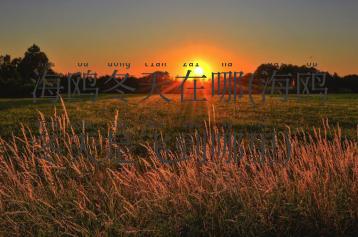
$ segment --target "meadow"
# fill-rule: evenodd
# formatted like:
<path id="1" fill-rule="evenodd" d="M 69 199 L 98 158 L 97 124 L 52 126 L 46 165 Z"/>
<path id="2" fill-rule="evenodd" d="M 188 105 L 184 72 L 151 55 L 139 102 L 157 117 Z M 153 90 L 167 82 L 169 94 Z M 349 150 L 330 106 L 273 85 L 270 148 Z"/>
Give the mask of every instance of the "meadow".
<path id="1" fill-rule="evenodd" d="M 143 131 L 158 129 L 169 135 L 178 132 L 183 132 L 203 126 L 204 122 L 211 122 L 221 126 L 230 123 L 236 130 L 262 132 L 277 129 L 281 130 L 288 126 L 293 130 L 299 128 L 310 130 L 314 127 L 322 126 L 322 119 L 327 119 L 331 125 L 339 125 L 347 136 L 356 137 L 355 131 L 357 127 L 358 113 L 358 96 L 354 94 L 329 95 L 325 101 L 319 96 L 290 97 L 287 102 L 276 96 L 267 98 L 265 103 L 261 102 L 261 96 L 254 96 L 255 106 L 250 103 L 248 97 L 243 97 L 239 102 L 227 101 L 218 99 L 208 102 L 180 102 L 178 95 L 167 96 L 172 99 L 172 103 L 167 103 L 158 96 L 151 97 L 147 100 L 141 101 L 145 96 L 133 95 L 128 96 L 129 102 L 125 103 L 114 95 L 100 95 L 95 102 L 90 98 L 80 98 L 72 100 L 64 99 L 68 114 L 75 127 L 82 127 L 84 122 L 89 133 L 94 134 L 100 129 L 105 131 L 108 124 L 112 121 L 117 110 L 119 114 L 119 119 L 125 132 L 136 138 Z M 48 100 L 37 99 L 35 104 L 32 98 L 26 99 L 0 99 L 0 136 L 9 138 L 13 134 L 20 134 L 20 123 L 24 124 L 34 130 L 38 129 L 38 111 L 47 116 L 51 116 L 56 108 L 59 113 L 62 109 L 61 103 Z"/>
<path id="2" fill-rule="evenodd" d="M 156 96 L 141 102 L 143 96 L 129 95 L 127 104 L 112 95 L 102 95 L 95 101 L 84 99 L 60 101 L 53 103 L 42 99 L 33 104 L 32 99 L 0 99 L 0 231 L 1 235 L 32 236 L 276 236 L 354 236 L 358 231 L 358 95 L 329 95 L 325 101 L 318 96 L 306 96 L 285 101 L 276 96 L 268 97 L 265 103 L 259 103 L 261 97 L 255 96 L 256 106 L 252 106 L 247 97 L 236 103 L 214 100 L 207 102 L 179 102 L 178 95 L 171 95 L 172 103 L 166 103 Z M 225 146 L 223 131 L 229 123 L 233 126 L 229 129 L 249 134 L 256 134 L 255 142 L 250 144 L 246 136 L 241 140 L 235 140 L 230 132 L 229 146 Z M 274 134 L 275 140 L 270 140 L 271 146 L 262 148 L 259 143 L 263 138 L 260 134 Z M 159 134 L 159 142 L 153 140 L 153 134 Z M 205 141 L 201 135 L 204 130 L 207 137 Z"/>

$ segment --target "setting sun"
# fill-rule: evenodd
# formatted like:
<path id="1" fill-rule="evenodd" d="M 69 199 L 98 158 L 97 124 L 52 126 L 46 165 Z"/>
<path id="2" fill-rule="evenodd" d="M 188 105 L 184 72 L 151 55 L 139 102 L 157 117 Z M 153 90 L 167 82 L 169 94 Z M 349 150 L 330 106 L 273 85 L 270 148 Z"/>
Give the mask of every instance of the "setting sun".
<path id="1" fill-rule="evenodd" d="M 197 75 L 201 75 L 200 76 L 204 74 L 204 72 L 203 68 L 199 67 L 197 67 L 194 69 L 194 73 Z"/>
<path id="2" fill-rule="evenodd" d="M 193 59 L 188 61 L 192 63 L 190 63 L 183 67 L 184 71 L 182 73 L 185 75 L 187 71 L 187 70 L 191 70 L 191 76 L 195 76 L 199 77 L 204 76 L 208 77 L 211 75 L 213 68 L 208 64 L 206 60 L 198 59 Z"/>

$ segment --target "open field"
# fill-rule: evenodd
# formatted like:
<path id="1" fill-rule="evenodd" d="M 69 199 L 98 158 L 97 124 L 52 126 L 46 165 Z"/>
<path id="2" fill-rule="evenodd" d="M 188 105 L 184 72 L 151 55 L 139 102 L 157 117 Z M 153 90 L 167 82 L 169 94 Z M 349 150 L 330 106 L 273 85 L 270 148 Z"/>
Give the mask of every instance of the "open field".
<path id="1" fill-rule="evenodd" d="M 33 104 L 31 99 L 0 99 L 0 165 L 0 233 L 4 235 L 31 236 L 266 236 L 354 236 L 358 231 L 358 95 L 330 95 L 327 101 L 322 101 L 316 96 L 291 99 L 286 102 L 276 97 L 268 97 L 266 103 L 252 107 L 246 98 L 239 104 L 214 101 L 210 103 L 196 102 L 166 104 L 157 97 L 140 103 L 138 96 L 130 96 L 128 105 L 107 95 L 101 97 L 95 102 L 81 100 L 56 104 L 56 113 L 53 104 L 43 101 Z M 272 146 L 262 147 L 257 143 L 249 144 L 246 138 L 237 141 L 231 133 L 227 148 L 221 129 L 229 122 L 235 130 L 247 133 L 267 134 L 274 131 L 276 140 L 270 141 Z M 167 136 L 170 149 L 162 149 L 158 151 L 151 135 L 159 129 L 163 136 Z M 125 133 L 131 142 L 125 145 L 120 142 Z M 207 140 L 200 136 L 194 130 L 206 132 Z M 189 133 L 189 139 L 182 138 L 183 133 Z M 289 132 L 283 135 L 279 132 L 289 128 Z M 174 94 L 171 99 L 179 100 Z"/>
<path id="2" fill-rule="evenodd" d="M 147 100 L 140 102 L 144 96 L 133 95 L 129 97 L 129 104 L 125 103 L 111 95 L 102 95 L 94 102 L 90 99 L 82 99 L 70 101 L 65 99 L 66 108 L 72 123 L 82 127 L 83 120 L 89 132 L 97 133 L 97 128 L 104 129 L 112 120 L 117 109 L 119 113 L 119 120 L 123 124 L 123 128 L 133 136 L 137 136 L 141 131 L 156 128 L 168 134 L 185 131 L 192 127 L 196 128 L 202 126 L 205 120 L 220 126 L 229 123 L 239 131 L 254 131 L 258 132 L 271 131 L 275 128 L 282 129 L 287 125 L 293 129 L 300 128 L 309 129 L 322 126 L 322 119 L 327 119 L 331 125 L 340 125 L 346 135 L 355 136 L 358 118 L 358 95 L 328 95 L 326 102 L 317 96 L 303 96 L 297 100 L 294 96 L 287 101 L 282 101 L 282 97 L 268 97 L 265 104 L 260 104 L 261 96 L 254 96 L 257 106 L 252 106 L 246 96 L 241 101 L 236 103 L 216 100 L 211 103 L 201 102 L 188 102 L 180 103 L 178 95 L 169 96 L 174 102 L 167 104 L 156 95 Z M 60 103 L 54 103 L 48 100 L 33 103 L 33 99 L 0 99 L 0 136 L 7 137 L 20 132 L 20 122 L 34 129 L 38 127 L 38 110 L 46 116 L 52 115 L 56 106 L 58 113 L 62 110 Z"/>

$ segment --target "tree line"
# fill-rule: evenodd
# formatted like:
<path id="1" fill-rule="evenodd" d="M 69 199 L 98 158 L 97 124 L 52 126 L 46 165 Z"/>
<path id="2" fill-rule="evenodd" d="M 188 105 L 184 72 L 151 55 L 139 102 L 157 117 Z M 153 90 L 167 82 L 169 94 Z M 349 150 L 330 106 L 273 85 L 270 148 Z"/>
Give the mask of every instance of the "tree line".
<path id="1" fill-rule="evenodd" d="M 0 55 L 0 97 L 31 97 L 36 83 L 36 79 L 45 72 L 47 65 L 51 65 L 51 63 L 45 52 L 41 51 L 40 47 L 34 44 L 26 50 L 23 58 L 13 58 L 9 55 Z M 358 75 L 349 75 L 341 77 L 337 73 L 331 74 L 328 72 L 322 72 L 326 74 L 326 86 L 329 93 L 358 93 Z M 287 64 L 276 65 L 268 64 L 261 64 L 254 73 L 257 76 L 264 73 L 271 75 L 275 70 L 277 74 L 290 74 L 295 75 L 299 73 L 321 73 L 318 69 L 310 67 Z M 143 93 L 150 88 L 151 78 L 150 76 L 137 77 L 131 76 L 127 78 L 126 85 L 130 87 L 136 88 L 135 93 Z M 109 76 L 102 76 L 97 79 L 97 87 L 104 91 L 114 85 L 113 82 L 107 83 Z M 167 84 L 174 83 L 168 72 L 157 72 L 157 82 Z M 252 72 L 243 76 L 243 84 L 247 86 L 248 78 L 253 75 Z M 57 72 L 58 76 L 61 78 L 66 79 L 66 76 Z M 53 74 L 57 74 L 52 68 L 49 68 L 49 73 Z M 66 80 L 62 80 L 61 80 L 65 89 L 66 87 Z"/>

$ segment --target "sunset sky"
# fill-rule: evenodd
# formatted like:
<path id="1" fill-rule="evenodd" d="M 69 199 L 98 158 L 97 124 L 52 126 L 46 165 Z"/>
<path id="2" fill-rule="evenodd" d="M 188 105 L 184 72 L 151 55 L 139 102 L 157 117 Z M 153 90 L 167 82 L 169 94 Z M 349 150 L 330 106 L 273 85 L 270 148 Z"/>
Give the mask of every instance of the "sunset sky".
<path id="1" fill-rule="evenodd" d="M 358 73 L 358 0 L 200 0 L 103 0 L 99 1 L 89 0 L 0 0 L 0 54 L 9 54 L 16 57 L 23 56 L 24 51 L 34 43 L 38 44 L 54 63 L 57 71 L 64 72 L 75 71 L 77 62 L 89 62 L 92 69 L 102 74 L 111 73 L 111 69 L 106 66 L 107 62 L 131 62 L 134 66 L 128 71 L 133 74 L 153 71 L 144 67 L 144 62 L 166 62 L 168 66 L 165 70 L 177 75 L 185 62 L 200 62 L 206 65 L 206 69 L 219 70 L 221 62 L 233 62 L 233 70 L 248 72 L 255 69 L 259 64 L 268 62 L 277 63 L 290 63 L 302 65 L 312 61 L 318 62 L 320 69 L 338 73 L 341 75 Z"/>

